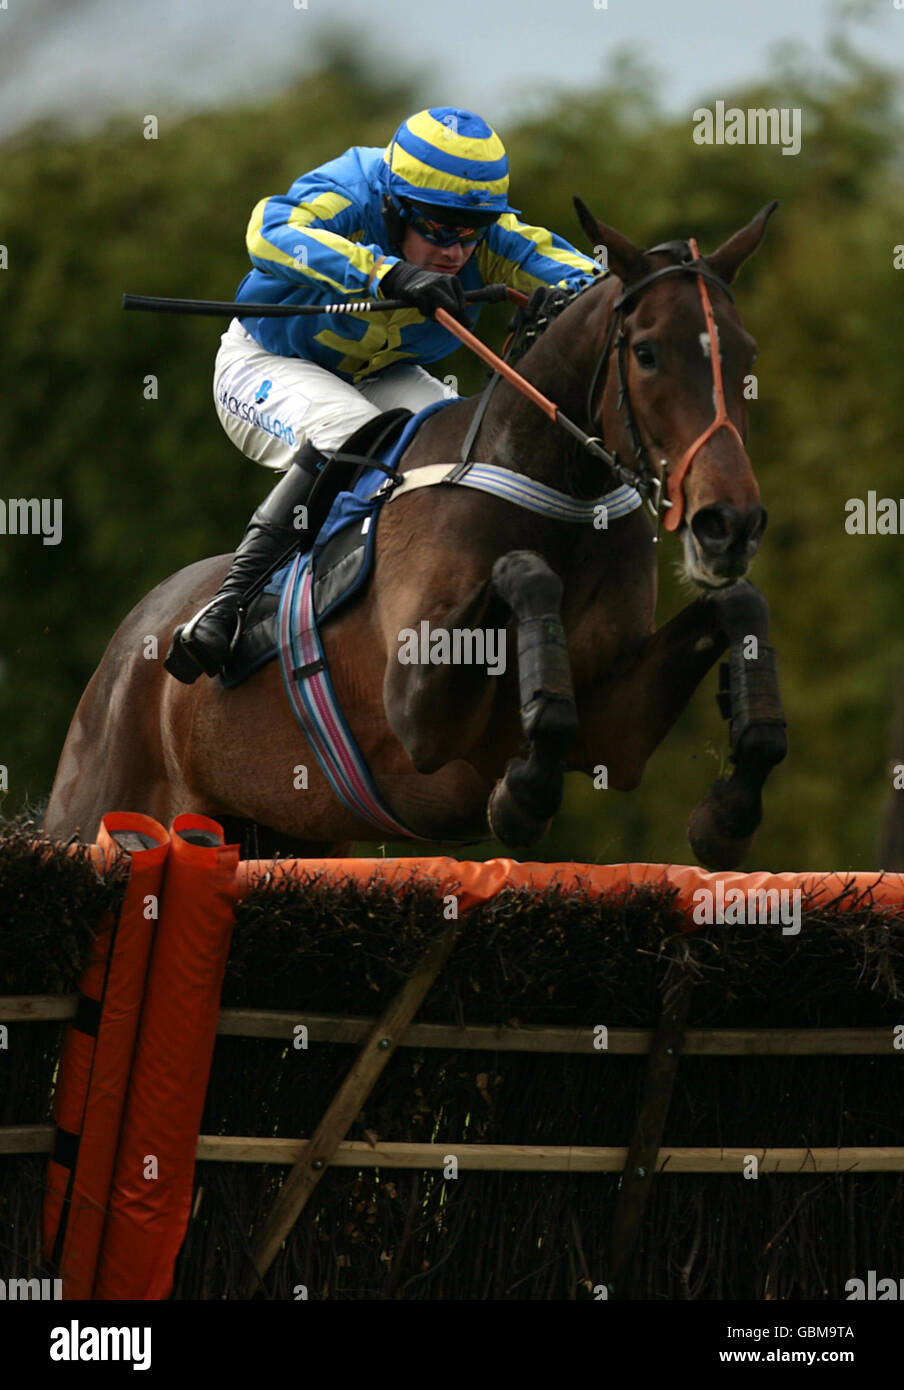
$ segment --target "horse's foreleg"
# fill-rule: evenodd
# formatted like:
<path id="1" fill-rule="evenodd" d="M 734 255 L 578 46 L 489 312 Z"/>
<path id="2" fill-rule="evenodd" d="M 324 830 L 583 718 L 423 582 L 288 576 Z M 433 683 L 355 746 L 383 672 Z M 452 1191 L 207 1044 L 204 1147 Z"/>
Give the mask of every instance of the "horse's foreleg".
<path id="1" fill-rule="evenodd" d="M 729 650 L 731 718 L 731 756 L 735 766 L 730 780 L 717 780 L 690 818 L 688 833 L 693 851 L 707 867 L 729 869 L 742 862 L 762 815 L 761 789 L 771 768 L 786 755 L 786 739 L 773 649 L 767 645 L 768 609 L 764 596 L 745 580 L 697 600 L 649 637 L 637 661 L 602 700 L 591 688 L 579 704 L 585 752 L 581 766 L 603 761 L 607 768 L 609 785 L 626 789 L 638 785 L 646 761 L 682 712 L 706 673 L 725 650 Z M 723 711 L 729 702 L 722 697 Z"/>
<path id="2" fill-rule="evenodd" d="M 775 649 L 768 645 L 768 608 L 764 595 L 747 583 L 713 599 L 729 649 L 726 677 L 719 697 L 723 715 L 730 720 L 731 757 L 735 766 L 729 780 L 718 779 L 693 812 L 688 823 L 688 841 L 700 861 L 710 869 L 732 869 L 744 862 L 754 834 L 762 819 L 762 788 L 772 768 L 787 755 L 786 723 L 780 697 Z"/>
<path id="3" fill-rule="evenodd" d="M 493 588 L 516 618 L 520 715 L 528 748 L 511 759 L 502 778 L 495 786 L 488 804 L 488 821 L 495 836 L 507 845 L 528 845 L 541 837 L 561 803 L 566 751 L 575 738 L 578 727 L 566 637 L 560 614 L 562 582 L 544 559 L 531 551 L 513 551 L 497 560 L 492 572 Z"/>

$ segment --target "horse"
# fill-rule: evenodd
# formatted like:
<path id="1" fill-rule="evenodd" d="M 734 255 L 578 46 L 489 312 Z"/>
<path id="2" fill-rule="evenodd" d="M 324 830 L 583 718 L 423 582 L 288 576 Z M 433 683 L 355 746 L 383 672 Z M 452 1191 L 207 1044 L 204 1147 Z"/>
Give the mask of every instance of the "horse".
<path id="1" fill-rule="evenodd" d="M 385 805 L 415 836 L 438 842 L 495 839 L 519 851 L 538 842 L 560 806 L 565 772 L 605 773 L 609 789 L 636 789 L 646 763 L 715 662 L 728 651 L 722 714 L 730 718 L 731 776 L 715 781 L 688 821 L 690 848 L 708 869 L 730 869 L 743 862 L 762 817 L 762 784 L 788 749 L 766 598 L 745 577 L 767 519 L 747 450 L 744 382 L 755 358 L 755 342 L 740 321 L 729 285 L 761 240 L 775 202 L 704 257 L 691 241 L 667 242 L 646 251 L 574 201 L 596 255 L 604 247 L 608 267 L 539 332 L 517 364 L 522 377 L 555 400 L 563 414 L 588 423 L 595 446 L 563 430 L 507 379 L 497 382 L 473 440 L 477 457 L 579 499 L 593 499 L 628 475 L 672 496 L 666 524 L 681 540 L 684 572 L 699 592 L 675 617 L 656 629 L 657 541 L 652 518 L 640 506 L 603 527 L 552 519 L 462 486 L 427 487 L 399 497 L 379 513 L 373 574 L 363 591 L 324 625 L 322 645 L 337 698 Z M 342 803 L 314 761 L 284 696 L 277 661 L 232 690 L 206 678 L 186 687 L 164 671 L 162 659 L 174 629 L 216 592 L 232 557 L 222 555 L 192 564 L 158 584 L 123 620 L 82 697 L 65 741 L 43 824 L 50 837 L 90 839 L 105 811 L 139 810 L 168 825 L 181 812 L 201 813 L 231 826 L 258 827 L 270 850 L 309 858 L 346 855 L 354 841 L 377 839 L 373 823 Z M 431 631 L 497 631 L 515 640 L 518 660 L 493 674 L 484 665 L 399 660 L 401 633 L 421 630 L 425 619 Z M 478 406 L 474 397 L 451 403 L 425 420 L 397 466 L 403 475 L 436 461 L 456 461 Z"/>

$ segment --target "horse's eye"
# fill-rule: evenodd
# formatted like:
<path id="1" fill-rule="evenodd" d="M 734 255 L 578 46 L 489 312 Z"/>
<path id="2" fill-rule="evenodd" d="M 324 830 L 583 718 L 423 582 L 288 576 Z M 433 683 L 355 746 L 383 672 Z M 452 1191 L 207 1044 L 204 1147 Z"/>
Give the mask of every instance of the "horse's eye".
<path id="1" fill-rule="evenodd" d="M 647 341 L 641 341 L 633 345 L 633 349 L 636 359 L 641 367 L 648 368 L 653 368 L 656 364 L 656 353 L 653 344 Z"/>

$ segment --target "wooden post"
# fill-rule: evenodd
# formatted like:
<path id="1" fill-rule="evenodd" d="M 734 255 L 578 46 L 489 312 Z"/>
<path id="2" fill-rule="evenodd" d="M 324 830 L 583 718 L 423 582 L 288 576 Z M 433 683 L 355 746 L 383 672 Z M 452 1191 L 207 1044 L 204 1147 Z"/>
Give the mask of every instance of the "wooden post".
<path id="1" fill-rule="evenodd" d="M 621 1297 L 635 1250 L 652 1181 L 673 1089 L 694 981 L 688 968 L 667 997 L 650 1052 L 637 1123 L 625 1166 L 612 1227 L 608 1284 L 610 1296 Z"/>
<path id="2" fill-rule="evenodd" d="M 438 974 L 448 960 L 458 936 L 460 925 L 457 921 L 450 924 L 434 942 L 378 1022 L 282 1188 L 264 1228 L 255 1257 L 256 1275 L 248 1282 L 248 1298 L 258 1291 L 260 1282 L 292 1228 Z"/>

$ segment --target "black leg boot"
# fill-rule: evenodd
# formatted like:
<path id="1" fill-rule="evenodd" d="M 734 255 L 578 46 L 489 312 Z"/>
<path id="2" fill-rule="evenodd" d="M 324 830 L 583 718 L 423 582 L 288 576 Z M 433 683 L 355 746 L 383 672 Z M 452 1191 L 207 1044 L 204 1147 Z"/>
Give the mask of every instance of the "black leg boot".
<path id="1" fill-rule="evenodd" d="M 168 672 L 187 685 L 193 683 L 202 672 L 213 677 L 219 672 L 239 634 L 239 611 L 246 593 L 295 544 L 303 551 L 311 544 L 331 502 L 333 489 L 317 486 L 314 499 L 315 484 L 325 480 L 326 456 L 306 443 L 286 473 L 255 512 L 235 553 L 233 563 L 216 596 L 187 622 L 176 629 L 164 665 Z"/>
<path id="2" fill-rule="evenodd" d="M 350 486 L 360 467 L 369 465 L 373 454 L 399 434 L 413 412 L 399 406 L 364 423 L 345 442 L 340 450 L 325 455 L 308 442 L 299 452 L 289 470 L 256 511 L 234 557 L 233 564 L 217 595 L 185 624 L 177 628 L 163 666 L 182 683 L 192 684 L 202 672 L 214 677 L 219 672 L 238 636 L 241 605 L 250 586 L 273 570 L 279 560 L 288 557 L 292 545 L 303 553 L 312 545 L 339 491 Z"/>

